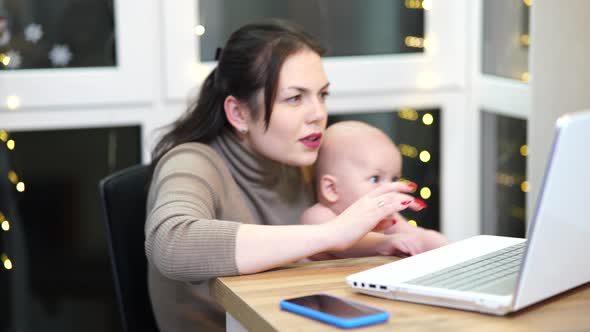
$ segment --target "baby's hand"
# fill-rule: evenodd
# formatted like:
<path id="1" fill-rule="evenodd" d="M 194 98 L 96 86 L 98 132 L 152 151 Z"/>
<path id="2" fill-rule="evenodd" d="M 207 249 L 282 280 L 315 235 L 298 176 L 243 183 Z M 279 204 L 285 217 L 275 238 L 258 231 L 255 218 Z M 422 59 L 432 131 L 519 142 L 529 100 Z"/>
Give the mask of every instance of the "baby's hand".
<path id="1" fill-rule="evenodd" d="M 448 244 L 448 242 L 444 236 L 437 232 L 420 228 L 416 228 L 414 232 L 404 233 L 397 233 L 389 235 L 377 245 L 376 249 L 379 254 L 382 255 L 409 256 L 418 254 Z"/>

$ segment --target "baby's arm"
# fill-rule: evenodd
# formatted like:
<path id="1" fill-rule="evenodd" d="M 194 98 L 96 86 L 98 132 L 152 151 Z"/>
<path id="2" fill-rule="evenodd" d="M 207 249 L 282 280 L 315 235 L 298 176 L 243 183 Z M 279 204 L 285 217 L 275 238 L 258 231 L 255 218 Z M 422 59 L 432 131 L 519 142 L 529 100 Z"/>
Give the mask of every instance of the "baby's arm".
<path id="1" fill-rule="evenodd" d="M 301 218 L 300 223 L 306 225 L 322 224 L 331 220 L 337 216 L 333 211 L 319 203 L 318 203 L 305 210 Z M 339 258 L 334 256 L 327 252 L 323 253 L 319 253 L 303 259 L 298 262 L 304 262 L 326 260 Z"/>
<path id="2" fill-rule="evenodd" d="M 332 210 L 325 206 L 318 203 L 305 210 L 301 218 L 300 223 L 303 224 L 308 225 L 321 224 L 332 220 L 338 216 L 332 211 Z"/>
<path id="3" fill-rule="evenodd" d="M 436 231 L 414 226 L 408 223 L 404 217 L 401 214 L 397 213 L 394 217 L 396 223 L 382 232 L 385 234 L 412 234 L 413 236 L 403 238 L 408 243 L 412 242 L 412 245 L 418 253 L 434 249 L 445 245 L 449 243 L 448 239 L 443 235 Z"/>

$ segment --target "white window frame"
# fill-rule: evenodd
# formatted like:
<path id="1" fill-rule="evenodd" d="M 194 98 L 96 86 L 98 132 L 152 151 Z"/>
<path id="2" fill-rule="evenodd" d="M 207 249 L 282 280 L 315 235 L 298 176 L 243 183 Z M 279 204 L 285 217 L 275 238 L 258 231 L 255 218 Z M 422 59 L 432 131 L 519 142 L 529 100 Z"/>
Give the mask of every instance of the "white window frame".
<path id="1" fill-rule="evenodd" d="M 481 155 L 482 133 L 481 122 L 482 112 L 527 120 L 531 112 L 531 91 L 530 84 L 521 81 L 483 73 L 482 69 L 483 15 L 483 0 L 473 1 L 469 12 L 472 20 L 469 24 L 471 28 L 469 38 L 474 43 L 469 47 L 471 60 L 470 75 L 473 82 L 471 93 L 472 97 L 469 101 L 469 109 L 472 110 L 470 120 L 472 131 L 471 135 L 474 146 L 472 152 L 476 167 L 471 188 L 475 197 L 482 197 L 482 164 Z M 482 203 L 479 199 L 474 202 L 475 216 L 478 221 L 477 230 L 478 234 L 482 232 L 481 218 L 482 214 Z"/>
<path id="2" fill-rule="evenodd" d="M 145 34 L 158 36 L 158 24 L 156 1 L 128 0 L 114 0 L 117 63 L 115 67 L 103 67 L 48 69 L 28 69 L 0 72 L 0 113 L 6 111 L 11 112 L 7 105 L 9 98 L 17 97 L 21 105 L 17 109 L 22 111 L 42 109 L 46 110 L 56 107 L 67 107 L 71 106 L 146 103 L 150 101 L 154 92 L 154 72 L 158 69 L 153 67 L 155 60 L 153 53 L 158 38 L 140 38 Z M 140 15 L 142 19 L 129 19 Z"/>

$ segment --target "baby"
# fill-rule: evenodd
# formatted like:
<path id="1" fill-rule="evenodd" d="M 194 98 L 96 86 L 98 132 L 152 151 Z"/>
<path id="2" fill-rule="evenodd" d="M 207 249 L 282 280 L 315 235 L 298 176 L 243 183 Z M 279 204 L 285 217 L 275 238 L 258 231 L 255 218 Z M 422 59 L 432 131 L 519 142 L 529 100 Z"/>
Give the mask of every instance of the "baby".
<path id="1" fill-rule="evenodd" d="M 383 182 L 399 181 L 402 168 L 402 156 L 392 140 L 380 130 L 365 123 L 356 121 L 343 121 L 332 125 L 326 130 L 315 167 L 317 204 L 307 209 L 302 216 L 301 224 L 318 224 L 326 222 L 343 212 L 348 206 Z M 376 228 L 357 243 L 354 247 L 342 252 L 332 252 L 315 255 L 308 258 L 314 260 L 351 257 L 370 256 L 377 254 L 405 256 L 418 254 L 447 244 L 448 240 L 440 233 L 411 225 L 398 213 L 388 219 L 381 221 Z M 414 199 L 425 209 L 426 205 L 422 200 Z M 407 183 L 410 189 L 416 189 L 415 183 Z"/>

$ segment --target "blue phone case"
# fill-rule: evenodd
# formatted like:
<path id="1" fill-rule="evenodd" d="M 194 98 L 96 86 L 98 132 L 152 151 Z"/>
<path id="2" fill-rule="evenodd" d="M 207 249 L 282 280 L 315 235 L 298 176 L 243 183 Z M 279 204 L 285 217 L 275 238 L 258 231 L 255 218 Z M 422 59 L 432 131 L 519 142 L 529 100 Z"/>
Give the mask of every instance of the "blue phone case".
<path id="1" fill-rule="evenodd" d="M 355 318 L 343 318 L 321 312 L 283 300 L 279 302 L 281 309 L 285 310 L 307 317 L 333 325 L 342 328 L 354 328 L 387 321 L 389 318 L 389 313 L 384 311 L 377 313 Z"/>

